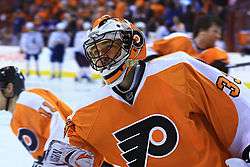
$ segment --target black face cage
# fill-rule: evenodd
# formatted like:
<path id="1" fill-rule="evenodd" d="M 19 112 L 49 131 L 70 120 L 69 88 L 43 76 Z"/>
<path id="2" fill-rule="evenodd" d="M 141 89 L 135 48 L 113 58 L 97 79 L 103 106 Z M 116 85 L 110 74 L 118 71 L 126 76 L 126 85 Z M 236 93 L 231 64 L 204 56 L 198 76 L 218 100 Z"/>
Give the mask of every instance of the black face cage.
<path id="1" fill-rule="evenodd" d="M 121 60 L 127 58 L 125 57 L 129 57 L 131 49 L 132 43 L 132 31 L 111 31 L 105 33 L 98 36 L 92 37 L 89 40 L 85 41 L 83 46 L 85 54 L 85 57 L 92 67 L 94 69 L 97 71 L 101 71 L 101 72 L 106 69 L 109 69 L 120 62 Z M 121 40 L 122 44 L 118 50 L 115 56 L 111 58 L 107 53 L 108 53 L 113 46 L 115 40 Z M 105 40 L 109 42 L 109 44 L 105 50 L 105 53 L 101 54 L 100 53 L 97 46 L 98 43 Z M 97 53 L 93 54 L 87 50 L 91 47 L 93 47 L 96 49 Z M 97 64 L 100 63 L 99 65 Z"/>
<path id="2" fill-rule="evenodd" d="M 25 88 L 25 86 L 24 82 L 25 78 L 21 72 L 19 72 L 17 68 L 13 66 L 7 66 L 9 67 L 5 67 L 1 69 L 0 70 L 0 87 L 1 91 L 5 88 L 7 87 L 8 83 L 13 83 L 14 87 L 14 92 L 13 97 L 20 94 Z"/>

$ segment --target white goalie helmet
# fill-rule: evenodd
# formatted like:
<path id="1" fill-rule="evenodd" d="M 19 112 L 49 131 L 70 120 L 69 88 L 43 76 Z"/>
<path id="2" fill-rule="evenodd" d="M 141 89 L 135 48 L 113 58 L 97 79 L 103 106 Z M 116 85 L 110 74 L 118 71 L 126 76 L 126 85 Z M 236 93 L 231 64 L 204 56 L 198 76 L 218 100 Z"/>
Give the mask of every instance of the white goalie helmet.
<path id="1" fill-rule="evenodd" d="M 85 55 L 90 64 L 94 70 L 99 71 L 108 85 L 116 85 L 120 83 L 126 75 L 131 68 L 131 65 L 135 63 L 136 61 L 144 59 L 146 56 L 146 52 L 145 39 L 143 33 L 131 23 L 124 19 L 120 19 L 105 15 L 98 19 L 94 22 L 93 27 L 88 36 L 88 39 L 84 43 L 84 47 Z"/>

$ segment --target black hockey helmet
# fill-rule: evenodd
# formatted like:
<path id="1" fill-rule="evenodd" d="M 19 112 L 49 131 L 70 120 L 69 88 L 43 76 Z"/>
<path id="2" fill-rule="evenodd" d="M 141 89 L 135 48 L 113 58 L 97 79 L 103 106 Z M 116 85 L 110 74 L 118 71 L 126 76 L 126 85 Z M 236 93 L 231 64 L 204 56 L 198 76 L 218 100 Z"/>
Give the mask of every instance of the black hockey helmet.
<path id="1" fill-rule="evenodd" d="M 17 96 L 25 89 L 25 85 L 24 84 L 25 78 L 24 76 L 18 68 L 13 66 L 7 66 L 0 69 L 0 86 L 1 92 L 8 84 L 9 83 L 13 83 L 14 87 L 14 93 L 13 97 L 17 95 Z"/>

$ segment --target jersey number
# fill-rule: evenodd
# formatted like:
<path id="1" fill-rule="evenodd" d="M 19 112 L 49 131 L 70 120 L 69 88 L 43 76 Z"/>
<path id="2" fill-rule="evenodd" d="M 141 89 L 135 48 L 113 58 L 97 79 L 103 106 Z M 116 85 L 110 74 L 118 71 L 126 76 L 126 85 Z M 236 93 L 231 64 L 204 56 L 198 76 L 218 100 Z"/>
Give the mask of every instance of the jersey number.
<path id="1" fill-rule="evenodd" d="M 118 147 L 122 152 L 121 156 L 126 160 L 128 166 L 130 167 L 134 166 L 139 167 L 145 167 L 147 163 L 148 156 L 156 158 L 161 158 L 167 156 L 173 152 L 176 148 L 178 144 L 179 138 L 178 130 L 173 122 L 167 117 L 163 115 L 158 114 L 154 114 L 147 117 L 132 124 L 117 131 L 113 133 L 114 137 L 118 140 Z"/>
<path id="2" fill-rule="evenodd" d="M 230 90 L 230 91 L 229 95 L 233 97 L 238 97 L 240 93 L 240 88 L 234 83 L 241 84 L 241 81 L 236 79 L 234 79 L 234 81 L 235 83 L 232 82 L 226 78 L 222 76 L 219 76 L 216 82 L 217 87 L 221 90 L 223 90 L 225 87 Z"/>
<path id="3" fill-rule="evenodd" d="M 31 130 L 25 128 L 21 128 L 19 129 L 18 138 L 24 146 L 29 152 L 33 152 L 37 150 L 38 146 L 38 140 L 36 136 Z"/>

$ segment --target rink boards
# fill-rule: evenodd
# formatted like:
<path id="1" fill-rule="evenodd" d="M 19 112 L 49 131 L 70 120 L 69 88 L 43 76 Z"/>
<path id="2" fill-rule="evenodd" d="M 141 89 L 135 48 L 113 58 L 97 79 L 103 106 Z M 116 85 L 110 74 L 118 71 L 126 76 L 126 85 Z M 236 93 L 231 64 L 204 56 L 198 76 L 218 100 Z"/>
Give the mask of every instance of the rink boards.
<path id="1" fill-rule="evenodd" d="M 0 46 L 0 62 L 1 62 L 0 66 L 7 65 L 13 65 L 17 66 L 25 72 L 26 64 L 25 65 L 24 55 L 19 52 L 19 47 L 13 46 Z M 66 48 L 66 53 L 64 58 L 63 69 L 63 77 L 68 78 L 74 78 L 79 68 L 74 58 L 74 49 L 72 48 L 68 48 L 67 50 Z M 50 61 L 49 62 L 51 52 L 48 48 L 44 48 L 42 52 L 39 56 L 39 62 L 41 74 L 43 76 L 50 76 L 50 70 L 51 66 Z M 246 65 L 248 66 L 239 66 L 232 68 L 230 68 L 229 73 L 231 75 L 235 77 L 240 79 L 246 83 L 249 83 L 249 88 L 250 86 L 250 78 L 249 74 L 250 70 L 250 65 Z M 250 63 L 250 56 L 242 56 L 238 53 L 229 53 L 230 62 L 230 66 L 238 65 L 239 64 Z M 31 63 L 31 75 L 35 75 L 35 68 L 34 61 L 32 58 Z M 91 77 L 95 79 L 99 79 L 100 75 L 92 71 Z"/>

